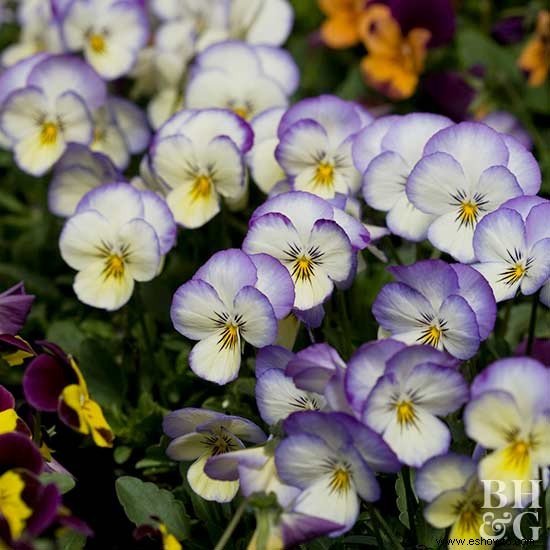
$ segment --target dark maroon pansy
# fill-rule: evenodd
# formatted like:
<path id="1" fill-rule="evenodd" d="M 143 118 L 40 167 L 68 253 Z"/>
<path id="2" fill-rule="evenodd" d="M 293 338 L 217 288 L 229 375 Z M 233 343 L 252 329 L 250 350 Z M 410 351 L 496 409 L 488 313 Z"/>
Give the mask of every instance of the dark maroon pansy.
<path id="1" fill-rule="evenodd" d="M 16 468 L 20 468 L 28 470 L 37 475 L 41 473 L 44 467 L 44 461 L 39 450 L 34 443 L 30 440 L 28 436 L 15 432 L 0 434 L 0 474 L 6 471 Z"/>
<path id="2" fill-rule="evenodd" d="M 23 390 L 27 401 L 30 405 L 38 410 L 48 412 L 56 412 L 58 405 L 59 397 L 64 388 L 71 382 L 69 377 L 71 368 L 59 356 L 46 353 L 42 353 L 32 360 L 26 368 L 23 378 Z"/>
<path id="3" fill-rule="evenodd" d="M 491 30 L 491 34 L 494 39 L 501 44 L 512 44 L 520 42 L 523 38 L 525 34 L 523 23 L 523 17 L 519 16 L 514 16 L 502 19 L 494 24 Z"/>
<path id="4" fill-rule="evenodd" d="M 425 78 L 422 83 L 422 91 L 429 101 L 427 106 L 431 111 L 435 111 L 445 115 L 457 122 L 465 120 L 469 117 L 468 109 L 475 96 L 475 91 L 464 79 L 458 72 L 447 71 L 433 73 Z"/>
<path id="5" fill-rule="evenodd" d="M 58 514 L 58 510 L 61 505 L 61 496 L 55 484 L 51 484 L 43 485 L 37 477 L 31 474 L 25 473 L 21 473 L 22 477 L 25 483 L 25 488 L 22 495 L 24 501 L 33 511 L 32 515 L 28 520 L 26 526 L 26 531 L 34 537 L 38 536 L 55 522 Z"/>
<path id="6" fill-rule="evenodd" d="M 15 400 L 13 396 L 4 386 L 0 385 L 0 411 L 11 409 L 15 408 Z"/>
<path id="7" fill-rule="evenodd" d="M 402 31 L 405 35 L 414 28 L 423 28 L 431 31 L 431 37 L 427 47 L 431 48 L 441 46 L 451 41 L 454 35 L 456 25 L 454 9 L 450 0 L 389 0 L 385 2 L 390 8 L 393 16 L 400 24 Z"/>
<path id="8" fill-rule="evenodd" d="M 15 353 L 15 352 L 20 351 L 27 353 L 30 355 L 35 355 L 34 351 L 30 344 L 21 338 L 12 335 L 6 334 L 0 334 L 0 355 Z"/>
<path id="9" fill-rule="evenodd" d="M 9 334 L 13 335 L 17 334 L 24 324 L 33 302 L 35 298 L 33 295 L 26 294 L 23 282 L 21 282 L 0 294 L 0 334 Z"/>

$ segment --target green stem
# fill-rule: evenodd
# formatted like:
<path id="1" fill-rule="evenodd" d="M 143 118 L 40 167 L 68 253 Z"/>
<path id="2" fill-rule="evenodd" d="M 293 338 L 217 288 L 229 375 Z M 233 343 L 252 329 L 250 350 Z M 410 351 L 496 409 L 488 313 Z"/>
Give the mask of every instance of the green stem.
<path id="1" fill-rule="evenodd" d="M 399 541 L 396 538 L 392 530 L 387 524 L 376 507 L 373 506 L 372 510 L 373 510 L 375 518 L 378 520 L 379 524 L 392 543 L 394 550 L 403 550 L 403 548 Z"/>
<path id="2" fill-rule="evenodd" d="M 391 239 L 391 237 L 388 237 L 387 240 L 389 244 L 389 248 L 390 254 L 394 259 L 398 265 L 404 265 L 402 260 L 401 259 L 397 250 Z"/>
<path id="3" fill-rule="evenodd" d="M 542 548 L 546 549 L 548 546 L 548 522 L 546 502 L 546 494 L 544 488 L 544 484 L 543 469 L 539 467 L 540 490 L 541 506 L 540 510 L 541 518 L 540 518 L 542 537 Z"/>
<path id="4" fill-rule="evenodd" d="M 375 513 L 373 504 L 367 504 L 367 509 L 373 524 L 373 529 L 379 548 L 384 548 L 384 543 L 380 531 L 380 526 Z"/>
<path id="5" fill-rule="evenodd" d="M 224 550 L 225 546 L 229 541 L 239 522 L 245 510 L 247 504 L 247 500 L 243 500 L 237 509 L 234 515 L 215 547 L 214 550 Z"/>
<path id="6" fill-rule="evenodd" d="M 34 416 L 33 435 L 33 440 L 36 446 L 40 448 L 42 444 L 42 440 L 41 419 L 41 411 L 36 411 Z"/>
<path id="7" fill-rule="evenodd" d="M 407 511 L 409 523 L 410 530 L 413 544 L 416 544 L 417 540 L 415 517 L 416 502 L 411 483 L 411 478 L 412 470 L 408 467 L 404 467 L 402 471 L 402 477 L 405 490 L 406 499 L 407 505 Z"/>
<path id="8" fill-rule="evenodd" d="M 533 297 L 530 320 L 529 323 L 528 336 L 526 348 L 526 355 L 531 355 L 535 336 L 536 323 L 538 302 L 539 302 L 539 294 L 538 292 L 533 295 Z"/>
<path id="9" fill-rule="evenodd" d="M 152 342 L 146 322 L 145 315 L 146 308 L 145 307 L 140 288 L 137 288 L 136 296 L 137 298 L 137 304 L 139 309 L 137 312 L 142 333 L 145 344 L 146 352 L 148 356 L 150 363 L 152 372 L 157 372 L 155 358 L 153 349 Z"/>

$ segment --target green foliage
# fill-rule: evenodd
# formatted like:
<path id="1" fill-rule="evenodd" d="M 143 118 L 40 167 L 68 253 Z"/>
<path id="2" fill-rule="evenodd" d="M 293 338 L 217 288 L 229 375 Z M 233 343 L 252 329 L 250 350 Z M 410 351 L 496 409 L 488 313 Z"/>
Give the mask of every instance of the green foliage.
<path id="1" fill-rule="evenodd" d="M 158 526 L 158 520 L 165 524 L 169 532 L 179 540 L 183 540 L 189 536 L 189 519 L 186 514 L 182 503 L 176 500 L 171 492 L 161 489 L 151 482 L 144 482 L 137 478 L 126 476 L 116 479 L 116 490 L 118 498 L 127 516 L 136 526 L 145 525 Z"/>

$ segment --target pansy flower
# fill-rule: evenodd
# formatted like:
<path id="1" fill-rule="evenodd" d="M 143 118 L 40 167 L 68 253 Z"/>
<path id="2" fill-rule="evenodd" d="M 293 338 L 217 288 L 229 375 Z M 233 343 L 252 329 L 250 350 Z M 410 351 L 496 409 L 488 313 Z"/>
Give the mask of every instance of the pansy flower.
<path id="1" fill-rule="evenodd" d="M 457 365 L 444 353 L 427 346 L 411 346 L 399 351 L 388 360 L 383 374 L 376 382 L 369 394 L 364 406 L 362 420 L 370 427 L 381 434 L 401 462 L 410 466 L 418 467 L 431 457 L 444 453 L 449 449 L 451 438 L 450 430 L 440 419 L 461 407 L 468 399 L 468 385 L 460 373 L 452 367 Z"/>
<path id="2" fill-rule="evenodd" d="M 23 364 L 25 360 L 36 355 L 34 350 L 29 343 L 19 336 L 15 336 L 8 334 L 0 334 L 0 357 L 10 366 L 14 366 Z"/>
<path id="3" fill-rule="evenodd" d="M 187 479 L 193 491 L 206 500 L 221 502 L 227 502 L 233 499 L 239 488 L 239 480 L 221 481 L 212 478 L 204 471 L 208 458 L 244 448 L 243 440 L 257 444 L 264 442 L 266 438 L 261 429 L 253 423 L 243 418 L 224 414 L 204 409 L 184 408 L 170 413 L 163 420 L 163 430 L 172 440 L 167 449 L 167 455 L 174 460 L 183 461 L 194 461 L 187 473 Z"/>
<path id="4" fill-rule="evenodd" d="M 135 281 L 148 281 L 154 278 L 159 270 L 161 258 L 174 244 L 176 228 L 170 212 L 164 201 L 152 192 L 139 192 L 127 183 L 105 184 L 90 191 L 80 202 L 74 215 L 67 221 L 61 234 L 59 244 L 62 257 L 72 268 L 78 271 L 73 287 L 79 299 L 88 305 L 114 311 L 127 303 L 133 292 Z"/>
<path id="5" fill-rule="evenodd" d="M 138 51 L 146 44 L 149 32 L 147 15 L 144 8 L 138 2 L 121 0 L 73 0 L 64 16 L 62 26 L 64 39 L 69 50 L 74 51 L 83 50 L 86 61 L 104 78 L 110 80 L 125 75 L 132 67 L 136 61 Z"/>
<path id="6" fill-rule="evenodd" d="M 238 376 L 243 348 L 245 341 L 258 348 L 272 344 L 277 336 L 277 321 L 288 315 L 294 302 L 293 284 L 286 269 L 275 259 L 264 254 L 250 256 L 239 250 L 231 249 L 216 253 L 199 269 L 191 280 L 181 286 L 175 293 L 171 308 L 171 317 L 175 328 L 186 337 L 199 341 L 192 350 L 189 359 L 190 368 L 200 377 L 224 385 Z"/>
<path id="7" fill-rule="evenodd" d="M 480 342 L 488 337 L 493 328 L 496 317 L 496 305 L 493 293 L 483 277 L 471 267 L 459 264 L 450 265 L 440 260 L 424 260 L 409 266 L 396 266 L 389 269 L 399 281 L 384 286 L 373 304 L 373 313 L 378 323 L 396 339 L 409 344 L 428 344 L 438 349 L 446 351 L 455 357 L 465 360 L 473 356 L 477 351 Z"/>
<path id="8" fill-rule="evenodd" d="M 28 537 L 36 537 L 56 522 L 60 509 L 61 497 L 55 483 L 43 485 L 38 478 L 44 467 L 43 461 L 37 448 L 27 436 L 16 433 L 4 433 L 0 437 L 0 545 L 4 542 L 11 548 L 17 548 L 17 544 Z"/>
<path id="9" fill-rule="evenodd" d="M 488 450 L 488 454 L 482 458 L 479 464 L 479 478 L 490 480 L 500 480 L 507 483 L 507 489 L 511 491 L 511 481 L 524 481 L 523 493 L 526 486 L 530 486 L 530 480 L 539 478 L 539 469 L 550 465 L 550 409 L 548 405 L 548 389 L 550 385 L 550 371 L 541 363 L 528 357 L 500 359 L 483 370 L 474 380 L 471 387 L 471 400 L 464 411 L 464 420 L 467 435 Z"/>
<path id="10" fill-rule="evenodd" d="M 538 15 L 535 35 L 527 44 L 523 50 L 519 59 L 518 64 L 521 69 L 527 72 L 529 76 L 528 81 L 529 85 L 534 86 L 541 86 L 547 78 L 550 71 L 550 11 L 545 10 L 541 10 Z"/>
<path id="11" fill-rule="evenodd" d="M 550 202 L 533 207 L 524 221 L 520 213 L 508 208 L 501 208 L 483 218 L 478 225 L 474 234 L 474 251 L 479 262 L 473 265 L 487 280 L 491 286 L 497 302 L 513 298 L 519 290 L 523 294 L 532 294 L 539 290 L 550 277 L 550 229 L 547 224 L 550 217 Z"/>
<path id="12" fill-rule="evenodd" d="M 398 22 L 394 18 L 389 7 L 379 4 L 373 4 L 366 9 L 359 24 L 361 38 L 369 54 L 364 58 L 361 64 L 361 69 L 366 81 L 371 85 L 393 99 L 406 99 L 413 94 L 418 84 L 419 76 L 423 71 L 427 48 L 431 35 L 430 31 L 424 28 L 413 28 L 404 37 Z"/>
<path id="13" fill-rule="evenodd" d="M 252 119 L 250 124 L 254 134 L 254 144 L 251 150 L 246 154 L 246 161 L 252 178 L 261 191 L 266 194 L 270 194 L 278 184 L 286 179 L 285 173 L 275 156 L 275 151 L 279 142 L 277 134 L 277 129 L 281 119 L 285 112 L 285 108 L 275 107 L 265 111 Z"/>
<path id="14" fill-rule="evenodd" d="M 322 304 L 331 294 L 335 283 L 346 281 L 354 265 L 354 248 L 344 229 L 340 226 L 335 218 L 334 209 L 328 202 L 310 193 L 298 192 L 288 192 L 270 199 L 256 210 L 251 219 L 248 233 L 243 243 L 243 250 L 250 254 L 265 253 L 277 258 L 286 267 L 292 278 L 295 288 L 295 300 L 294 307 L 299 310 L 309 310 Z M 363 249 L 368 243 L 368 233 L 360 222 L 356 222 L 360 227 L 358 234 L 363 242 Z"/>
<path id="15" fill-rule="evenodd" d="M 151 166 L 153 171 L 170 189 L 166 197 L 167 203 L 174 215 L 175 221 L 187 228 L 196 228 L 202 226 L 218 214 L 221 209 L 221 199 L 230 200 L 239 200 L 246 191 L 245 178 L 244 154 L 252 147 L 253 135 L 250 126 L 238 116 L 226 110 L 218 109 L 209 109 L 202 111 L 182 111 L 169 120 L 159 131 L 151 149 Z"/>
<path id="16" fill-rule="evenodd" d="M 192 68 L 191 75 L 185 90 L 185 106 L 191 109 L 220 108 L 232 110 L 241 117 L 247 120 L 272 107 L 287 107 L 288 97 L 296 91 L 299 80 L 299 71 L 290 54 L 285 50 L 271 46 L 254 46 L 236 41 L 227 41 L 212 45 L 198 55 Z"/>
<path id="17" fill-rule="evenodd" d="M 275 495 L 277 502 L 273 507 L 263 506 L 255 510 L 257 527 L 246 550 L 289 548 L 314 538 L 325 535 L 342 528 L 339 524 L 317 517 L 294 511 L 294 504 L 301 491 L 297 488 L 283 483 L 278 475 L 273 452 L 275 441 L 268 441 L 264 446 L 240 450 L 212 456 L 208 460 L 205 470 L 213 478 L 227 481 L 238 480 L 243 497 L 249 498 L 256 494 Z"/>
<path id="18" fill-rule="evenodd" d="M 26 293 L 23 281 L 8 289 L 0 293 L 0 334 L 5 334 L 14 335 L 18 333 L 24 325 L 35 298 L 35 296 Z"/>
<path id="19" fill-rule="evenodd" d="M 378 210 L 387 211 L 386 224 L 393 233 L 411 241 L 420 241 L 425 239 L 429 225 L 433 220 L 432 216 L 416 208 L 408 199 L 405 188 L 408 177 L 415 165 L 421 158 L 425 144 L 436 132 L 451 125 L 452 121 L 443 116 L 421 113 L 414 113 L 404 116 L 392 123 L 381 142 L 381 154 L 375 157 L 369 164 L 363 175 L 362 193 L 368 205 Z"/>
<path id="20" fill-rule="evenodd" d="M 536 176 L 538 168 L 531 154 L 520 145 L 514 138 L 499 134 L 487 126 L 479 123 L 464 122 L 437 132 L 426 144 L 423 157 L 414 168 L 407 181 L 406 190 L 409 200 L 420 210 L 433 216 L 434 220 L 428 228 L 428 239 L 438 249 L 448 253 L 461 263 L 472 263 L 475 259 L 472 241 L 476 225 L 485 215 L 495 210 L 506 200 L 525 194 L 536 194 L 540 186 L 540 181 Z"/>
<path id="21" fill-rule="evenodd" d="M 294 18 L 294 13 L 291 3 L 287 0 L 234 0 L 230 3 L 229 26 L 229 37 L 252 44 L 279 46 L 285 42 L 291 32 Z"/>
<path id="22" fill-rule="evenodd" d="M 379 435 L 350 416 L 343 413 L 327 413 L 311 411 L 295 413 L 283 423 L 287 436 L 275 450 L 275 462 L 279 476 L 286 483 L 302 490 L 296 501 L 293 510 L 341 524 L 342 528 L 334 532 L 329 536 L 337 536 L 348 530 L 355 524 L 359 512 L 360 498 L 370 502 L 377 500 L 381 493 L 374 471 L 392 472 L 399 469 L 399 463 L 395 456 Z"/>
<path id="23" fill-rule="evenodd" d="M 104 106 L 93 113 L 94 125 L 94 136 L 90 146 L 91 151 L 99 152 L 109 157 L 118 169 L 122 170 L 127 167 L 132 154 L 140 153 L 149 145 L 150 133 L 145 115 L 134 103 L 118 97 L 110 97 Z"/>
<path id="24" fill-rule="evenodd" d="M 67 355 L 56 345 L 49 343 L 43 343 L 43 352 L 30 362 L 25 371 L 23 379 L 23 389 L 28 403 L 39 411 L 52 412 L 57 412 L 60 419 L 67 425 L 76 431 L 85 435 L 91 434 L 95 444 L 101 447 L 111 447 L 114 437 L 111 429 L 104 416 L 102 409 L 96 401 L 92 400 L 85 380 L 74 358 Z"/>
<path id="25" fill-rule="evenodd" d="M 285 419 L 294 412 L 305 410 L 322 410 L 326 408 L 327 401 L 324 395 L 324 391 L 336 369 L 344 369 L 345 365 L 334 349 L 324 344 L 319 344 L 295 354 L 279 346 L 268 346 L 259 350 L 256 359 L 256 372 L 257 380 L 255 390 L 256 401 L 262 419 L 269 425 L 274 425 L 278 422 Z M 285 372 L 289 364 L 294 361 L 290 371 Z M 292 374 L 296 373 L 298 385 Z M 316 370 L 307 372 L 308 367 Z"/>
<path id="26" fill-rule="evenodd" d="M 518 118 L 511 113 L 506 111 L 492 111 L 479 120 L 489 126 L 498 132 L 504 134 L 514 137 L 524 147 L 529 150 L 531 150 L 533 146 L 533 142 L 529 133 L 524 127 Z"/>
<path id="27" fill-rule="evenodd" d="M 79 202 L 87 192 L 103 184 L 120 181 L 122 177 L 110 158 L 101 153 L 91 151 L 86 145 L 70 144 L 64 154 L 55 165 L 48 192 L 48 208 L 54 214 L 61 217 L 69 217 L 73 215 Z"/>
<path id="28" fill-rule="evenodd" d="M 332 48 L 348 48 L 354 46 L 360 42 L 359 26 L 358 22 L 366 4 L 365 0 L 318 0 L 319 7 L 326 17 L 320 28 L 321 38 L 326 45 Z"/>
<path id="29" fill-rule="evenodd" d="M 62 56 L 51 56 L 35 65 L 27 78 L 26 87 L 14 91 L 3 104 L 0 113 L 0 125 L 4 133 L 11 139 L 16 161 L 21 169 L 35 176 L 40 176 L 50 169 L 64 153 L 69 142 L 88 144 L 92 141 L 93 133 L 90 111 L 99 108 L 105 101 L 106 87 L 103 81 L 95 71 L 84 62 L 76 57 Z"/>
<path id="30" fill-rule="evenodd" d="M 485 497 L 483 486 L 478 478 L 476 462 L 469 457 L 452 453 L 434 457 L 425 463 L 418 472 L 415 481 L 415 488 L 419 497 L 428 503 L 424 510 L 424 516 L 427 522 L 438 529 L 450 529 L 448 536 L 449 540 L 449 550 L 455 546 L 451 541 L 465 539 L 471 539 L 480 540 L 482 525 L 487 535 L 492 535 L 493 531 L 484 519 L 484 513 L 491 512 L 495 518 L 495 508 L 484 508 Z"/>
<path id="31" fill-rule="evenodd" d="M 14 432 L 19 432 L 29 436 L 31 435 L 29 428 L 21 418 L 17 414 L 15 410 L 15 400 L 12 394 L 4 386 L 0 385 L 0 434 Z"/>
<path id="32" fill-rule="evenodd" d="M 364 126 L 366 121 L 360 115 L 357 106 L 334 96 L 323 95 L 318 97 L 303 100 L 289 109 L 282 118 L 278 131 L 280 142 L 275 151 L 275 156 L 291 182 L 294 189 L 298 191 L 306 191 L 325 198 L 333 198 L 337 192 L 345 195 L 357 193 L 360 185 L 360 175 L 353 164 L 352 153 L 353 136 Z"/>

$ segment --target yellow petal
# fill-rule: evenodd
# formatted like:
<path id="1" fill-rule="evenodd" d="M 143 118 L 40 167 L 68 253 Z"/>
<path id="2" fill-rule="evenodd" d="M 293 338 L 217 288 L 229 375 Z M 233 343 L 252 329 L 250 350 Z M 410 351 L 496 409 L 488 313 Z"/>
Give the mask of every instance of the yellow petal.
<path id="1" fill-rule="evenodd" d="M 87 399 L 87 395 L 83 393 L 82 388 L 76 384 L 71 384 L 63 389 L 60 399 L 68 407 L 78 416 L 79 425 L 75 429 L 81 433 L 86 434 L 90 433 L 90 430 L 84 414 L 83 406 Z"/>
<path id="2" fill-rule="evenodd" d="M 14 431 L 17 426 L 18 416 L 14 409 L 8 409 L 0 412 L 0 434 L 8 433 Z"/>
<path id="3" fill-rule="evenodd" d="M 0 509 L 9 526 L 12 537 L 15 539 L 19 538 L 25 527 L 26 521 L 32 514 L 32 510 L 28 507 L 22 499 L 22 493 L 25 487 L 25 484 L 20 475 L 12 471 L 8 471 L 0 477 Z"/>
<path id="4" fill-rule="evenodd" d="M 101 407 L 94 401 L 89 399 L 84 403 L 83 410 L 86 420 L 89 424 L 93 439 L 96 445 L 100 447 L 112 447 L 114 435 L 103 414 Z"/>

